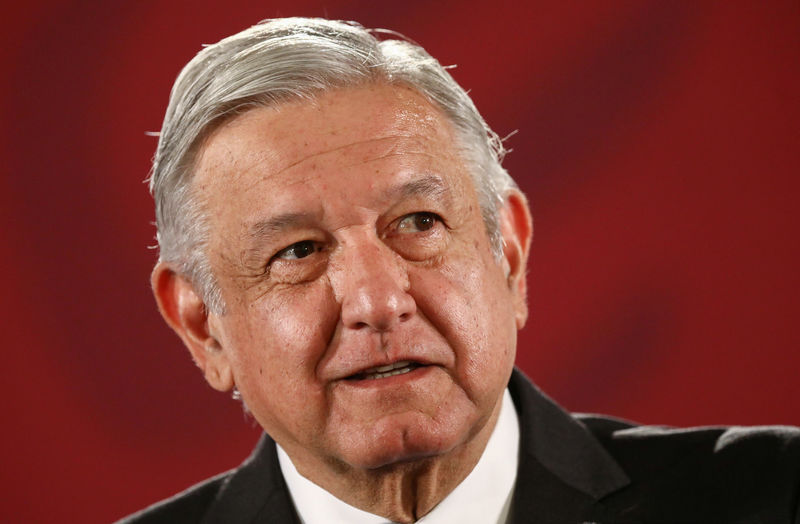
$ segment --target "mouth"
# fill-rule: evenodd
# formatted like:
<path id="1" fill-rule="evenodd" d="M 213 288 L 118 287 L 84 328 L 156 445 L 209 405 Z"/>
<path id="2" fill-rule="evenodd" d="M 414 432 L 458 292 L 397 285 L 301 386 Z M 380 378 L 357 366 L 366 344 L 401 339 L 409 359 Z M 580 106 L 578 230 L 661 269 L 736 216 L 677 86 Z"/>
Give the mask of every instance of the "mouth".
<path id="1" fill-rule="evenodd" d="M 410 361 L 399 361 L 391 364 L 369 368 L 348 377 L 347 380 L 375 380 L 408 373 L 422 366 L 422 364 Z"/>

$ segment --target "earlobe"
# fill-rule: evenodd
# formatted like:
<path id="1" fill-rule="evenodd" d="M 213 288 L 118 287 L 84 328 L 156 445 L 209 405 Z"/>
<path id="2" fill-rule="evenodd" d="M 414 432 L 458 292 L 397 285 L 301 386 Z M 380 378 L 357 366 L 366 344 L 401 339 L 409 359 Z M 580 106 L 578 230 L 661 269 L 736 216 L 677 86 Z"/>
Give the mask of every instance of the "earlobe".
<path id="1" fill-rule="evenodd" d="M 211 327 L 213 322 L 204 303 L 188 279 L 175 271 L 166 263 L 159 261 L 151 274 L 151 285 L 160 312 L 167 323 L 180 337 L 189 350 L 196 364 L 202 371 L 208 383 L 217 390 L 226 391 L 232 389 L 234 382 L 228 354 Z"/>
<path id="2" fill-rule="evenodd" d="M 507 195 L 500 213 L 500 225 L 503 242 L 503 267 L 506 280 L 513 297 L 516 316 L 517 329 L 521 329 L 526 322 L 528 314 L 527 300 L 526 296 L 527 288 L 526 273 L 527 263 L 533 232 L 532 220 L 525 196 L 519 190 L 512 190 Z"/>

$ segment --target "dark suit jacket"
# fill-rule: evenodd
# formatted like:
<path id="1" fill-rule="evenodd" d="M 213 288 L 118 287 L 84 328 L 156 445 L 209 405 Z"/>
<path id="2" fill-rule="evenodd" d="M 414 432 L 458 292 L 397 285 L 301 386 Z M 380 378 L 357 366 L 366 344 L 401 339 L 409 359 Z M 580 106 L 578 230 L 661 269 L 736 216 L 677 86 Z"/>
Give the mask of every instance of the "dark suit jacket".
<path id="1" fill-rule="evenodd" d="M 509 521 L 514 524 L 543 523 L 799 523 L 798 498 L 800 491 L 800 429 L 790 427 L 674 429 L 638 426 L 608 417 L 569 415 L 536 388 L 521 372 L 515 370 L 508 386 L 519 415 L 521 434 L 519 467 Z M 279 467 L 274 442 L 265 434 L 250 457 L 237 469 L 224 473 L 122 521 L 126 523 L 200 523 L 204 524 L 293 523 L 298 520 Z"/>

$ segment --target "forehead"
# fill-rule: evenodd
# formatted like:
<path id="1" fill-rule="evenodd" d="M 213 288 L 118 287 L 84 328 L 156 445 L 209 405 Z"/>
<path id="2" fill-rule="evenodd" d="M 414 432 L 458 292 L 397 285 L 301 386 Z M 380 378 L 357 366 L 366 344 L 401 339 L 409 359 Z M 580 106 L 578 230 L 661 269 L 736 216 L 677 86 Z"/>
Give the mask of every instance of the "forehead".
<path id="1" fill-rule="evenodd" d="M 321 197 L 347 200 L 367 195 L 364 189 L 387 190 L 389 185 L 407 183 L 415 176 L 439 175 L 450 185 L 461 186 L 468 184 L 451 125 L 441 112 L 414 90 L 399 86 L 370 85 L 325 93 L 310 101 L 304 100 L 271 107 L 255 108 L 220 126 L 206 140 L 197 159 L 194 188 L 213 212 L 227 213 L 234 201 L 237 213 L 247 212 L 248 203 L 270 201 L 271 207 L 289 205 L 297 199 L 310 199 L 309 189 L 320 192 Z M 360 191 L 353 191 L 355 183 Z"/>

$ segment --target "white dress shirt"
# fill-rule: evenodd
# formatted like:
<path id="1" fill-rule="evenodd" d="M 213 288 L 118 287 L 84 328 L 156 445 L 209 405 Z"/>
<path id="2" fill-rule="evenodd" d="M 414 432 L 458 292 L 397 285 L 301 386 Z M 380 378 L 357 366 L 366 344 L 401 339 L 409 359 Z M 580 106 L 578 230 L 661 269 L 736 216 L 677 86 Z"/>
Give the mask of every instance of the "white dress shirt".
<path id="1" fill-rule="evenodd" d="M 420 524 L 469 524 L 506 523 L 517 472 L 519 441 L 519 422 L 510 394 L 507 389 L 504 393 L 497 423 L 482 455 L 475 467 L 457 487 L 430 512 L 416 522 Z M 386 524 L 390 522 L 384 518 L 350 506 L 299 474 L 285 451 L 277 445 L 280 467 L 302 524 Z"/>

